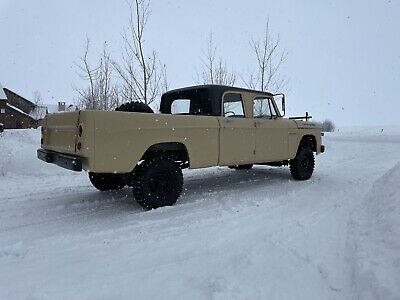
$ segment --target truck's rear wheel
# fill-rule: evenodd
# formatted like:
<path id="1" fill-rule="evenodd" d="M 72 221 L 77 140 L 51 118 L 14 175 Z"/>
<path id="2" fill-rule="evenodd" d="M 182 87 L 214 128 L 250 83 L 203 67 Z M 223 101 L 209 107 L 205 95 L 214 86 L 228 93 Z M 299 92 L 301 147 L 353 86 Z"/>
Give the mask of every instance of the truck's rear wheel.
<path id="1" fill-rule="evenodd" d="M 313 150 L 308 147 L 303 147 L 301 148 L 300 148 L 295 158 L 291 160 L 290 161 L 289 165 L 291 173 L 294 179 L 299 180 L 308 180 L 312 175 L 314 170 L 315 162 Z"/>
<path id="2" fill-rule="evenodd" d="M 229 166 L 230 169 L 241 170 L 250 170 L 253 166 L 253 164 L 247 164 L 243 165 L 239 165 Z"/>
<path id="3" fill-rule="evenodd" d="M 142 102 L 134 101 L 132 102 L 128 102 L 121 105 L 114 110 L 117 111 L 132 112 L 149 113 L 154 113 L 154 111 L 146 104 Z"/>
<path id="4" fill-rule="evenodd" d="M 170 206 L 174 205 L 182 192 L 183 180 L 183 176 L 180 167 L 176 164 L 172 158 L 164 157 L 154 157 L 145 161 L 140 165 L 137 168 L 133 177 L 133 193 L 135 198 L 140 205 L 146 209 L 153 209 L 164 206 Z"/>
<path id="5" fill-rule="evenodd" d="M 89 178 L 93 186 L 100 191 L 118 190 L 123 188 L 125 186 L 125 182 L 123 177 L 119 175 L 115 174 L 100 173 L 96 173 L 90 172 L 89 174 Z"/>

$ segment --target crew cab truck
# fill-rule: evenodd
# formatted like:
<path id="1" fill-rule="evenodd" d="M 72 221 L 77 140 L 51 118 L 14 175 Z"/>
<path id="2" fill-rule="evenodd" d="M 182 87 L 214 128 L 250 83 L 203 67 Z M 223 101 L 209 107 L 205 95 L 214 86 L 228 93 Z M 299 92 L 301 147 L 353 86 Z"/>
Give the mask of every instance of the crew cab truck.
<path id="1" fill-rule="evenodd" d="M 134 198 L 146 209 L 150 209 L 174 204 L 181 194 L 183 183 L 182 169 L 187 168 L 193 169 L 217 166 L 225 166 L 238 170 L 249 169 L 255 164 L 263 164 L 275 166 L 289 165 L 290 171 L 295 180 L 308 180 L 314 171 L 314 154 L 324 153 L 324 147 L 321 143 L 321 127 L 303 118 L 284 118 L 285 108 L 285 98 L 282 93 L 278 96 L 270 93 L 233 87 L 214 85 L 205 85 L 189 87 L 170 91 L 161 96 L 160 114 L 155 114 L 147 105 L 137 102 L 125 103 L 115 111 L 97 111 L 87 110 L 46 115 L 42 128 L 41 148 L 37 150 L 38 159 L 75 171 L 88 170 L 90 180 L 94 187 L 101 191 L 114 190 L 128 186 L 132 186 Z M 282 114 L 275 100 L 282 96 Z"/>

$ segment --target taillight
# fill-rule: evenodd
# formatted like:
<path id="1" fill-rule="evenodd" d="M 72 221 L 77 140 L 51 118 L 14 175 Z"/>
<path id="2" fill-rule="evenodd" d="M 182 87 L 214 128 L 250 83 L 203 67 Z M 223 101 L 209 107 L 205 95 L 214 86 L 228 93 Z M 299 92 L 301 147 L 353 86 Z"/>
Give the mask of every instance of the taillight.
<path id="1" fill-rule="evenodd" d="M 76 139 L 76 150 L 80 151 L 82 148 L 82 143 L 79 141 L 82 136 L 83 132 L 83 128 L 81 124 L 79 124 L 78 127 L 78 137 Z"/>
<path id="2" fill-rule="evenodd" d="M 45 144 L 44 143 L 44 135 L 45 131 L 43 126 L 41 126 L 41 145 Z"/>

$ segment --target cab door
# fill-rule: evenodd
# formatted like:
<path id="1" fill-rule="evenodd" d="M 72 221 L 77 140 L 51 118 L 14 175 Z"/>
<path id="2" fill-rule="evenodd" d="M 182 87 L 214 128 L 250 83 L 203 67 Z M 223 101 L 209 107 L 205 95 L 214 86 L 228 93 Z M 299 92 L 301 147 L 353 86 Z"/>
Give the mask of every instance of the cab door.
<path id="1" fill-rule="evenodd" d="M 278 116 L 277 109 L 272 99 L 264 96 L 256 97 L 253 101 L 253 114 L 255 125 L 256 152 L 255 156 L 255 160 L 261 163 L 279 161 L 288 159 L 289 151 L 289 146 L 288 144 L 290 128 L 292 124 L 291 120 L 284 119 Z"/>
<path id="2" fill-rule="evenodd" d="M 223 166 L 232 165 L 238 165 L 250 163 L 253 163 L 255 158 L 255 149 L 256 145 L 255 136 L 255 126 L 253 118 L 246 118 L 247 114 L 246 113 L 242 95 L 241 93 L 233 92 L 228 92 L 223 95 L 222 104 L 222 117 L 219 118 L 220 126 L 220 146 L 219 165 Z"/>

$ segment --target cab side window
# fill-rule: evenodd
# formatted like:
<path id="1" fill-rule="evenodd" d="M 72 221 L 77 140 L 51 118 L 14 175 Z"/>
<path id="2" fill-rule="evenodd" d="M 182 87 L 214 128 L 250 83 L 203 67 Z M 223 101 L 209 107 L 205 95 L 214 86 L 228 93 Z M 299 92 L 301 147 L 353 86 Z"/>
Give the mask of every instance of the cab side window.
<path id="1" fill-rule="evenodd" d="M 223 98 L 223 116 L 225 117 L 244 118 L 245 116 L 242 98 L 241 94 L 237 93 L 226 93 Z"/>
<path id="2" fill-rule="evenodd" d="M 171 105 L 171 114 L 186 114 L 186 115 L 190 114 L 190 104 L 191 100 L 189 99 L 177 99 L 173 101 Z"/>
<path id="3" fill-rule="evenodd" d="M 266 97 L 258 97 L 253 100 L 253 117 L 256 118 L 271 118 L 277 116 L 277 113 L 271 99 L 270 99 Z"/>

